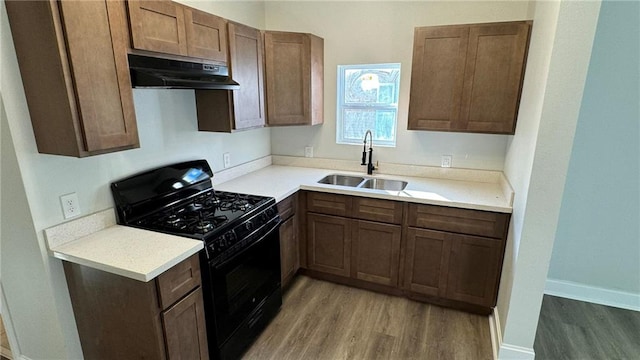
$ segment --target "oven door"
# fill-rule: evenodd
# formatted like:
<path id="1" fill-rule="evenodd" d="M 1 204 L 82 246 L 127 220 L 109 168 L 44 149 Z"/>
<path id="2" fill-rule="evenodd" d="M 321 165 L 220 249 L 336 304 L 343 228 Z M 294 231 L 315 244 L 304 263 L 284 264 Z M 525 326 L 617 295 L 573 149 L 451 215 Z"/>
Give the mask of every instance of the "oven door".
<path id="1" fill-rule="evenodd" d="M 281 285 L 280 265 L 279 220 L 269 231 L 242 251 L 224 262 L 210 265 L 212 287 L 216 321 L 217 339 L 218 344 L 223 344 L 238 326 Z"/>

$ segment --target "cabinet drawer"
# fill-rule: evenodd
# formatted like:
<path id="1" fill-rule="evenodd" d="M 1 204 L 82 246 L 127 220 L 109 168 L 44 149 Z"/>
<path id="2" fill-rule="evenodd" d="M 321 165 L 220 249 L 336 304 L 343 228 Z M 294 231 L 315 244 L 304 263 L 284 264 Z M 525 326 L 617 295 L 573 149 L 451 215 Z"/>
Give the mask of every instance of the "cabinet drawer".
<path id="1" fill-rule="evenodd" d="M 159 302 L 162 309 L 165 309 L 192 290 L 201 284 L 201 277 L 198 254 L 196 254 L 185 260 L 158 276 L 157 283 Z"/>
<path id="2" fill-rule="evenodd" d="M 307 195 L 307 210 L 313 212 L 332 215 L 343 216 L 349 216 L 351 212 L 351 198 L 347 196 L 334 194 L 325 193 L 309 192 Z"/>
<path id="3" fill-rule="evenodd" d="M 376 199 L 366 198 L 354 198 L 353 209 L 353 217 L 358 219 L 375 221 L 396 224 L 401 224 L 402 220 L 402 203 L 394 201 Z"/>
<path id="4" fill-rule="evenodd" d="M 287 219 L 295 214 L 297 209 L 297 193 L 290 196 L 277 203 L 277 208 L 281 218 L 283 221 Z"/>
<path id="5" fill-rule="evenodd" d="M 410 204 L 408 223 L 410 226 L 440 230 L 464 234 L 484 236 L 501 239 L 505 237 L 508 225 L 510 215 L 506 214 L 483 211 L 427 205 Z"/>

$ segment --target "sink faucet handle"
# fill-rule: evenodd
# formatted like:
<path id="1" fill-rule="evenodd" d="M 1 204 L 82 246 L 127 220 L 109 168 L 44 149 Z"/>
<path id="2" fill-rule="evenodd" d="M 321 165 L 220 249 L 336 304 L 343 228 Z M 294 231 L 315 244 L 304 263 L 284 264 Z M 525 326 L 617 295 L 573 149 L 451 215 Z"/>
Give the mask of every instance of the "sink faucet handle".
<path id="1" fill-rule="evenodd" d="M 361 165 L 366 165 L 366 141 L 365 144 L 363 148 L 362 157 Z"/>

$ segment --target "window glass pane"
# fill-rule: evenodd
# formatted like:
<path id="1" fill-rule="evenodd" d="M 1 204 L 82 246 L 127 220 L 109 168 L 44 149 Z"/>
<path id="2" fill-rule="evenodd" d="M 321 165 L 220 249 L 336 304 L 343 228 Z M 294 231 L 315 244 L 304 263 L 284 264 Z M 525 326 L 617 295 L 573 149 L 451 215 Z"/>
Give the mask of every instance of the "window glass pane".
<path id="1" fill-rule="evenodd" d="M 346 69 L 344 79 L 344 104 L 393 104 L 397 103 L 397 92 L 396 87 L 399 77 L 399 69 Z"/>
<path id="2" fill-rule="evenodd" d="M 373 132 L 374 136 L 374 140 L 395 141 L 395 135 L 396 113 L 395 111 L 376 111 L 376 119 L 375 126 Z"/>
<path id="3" fill-rule="evenodd" d="M 343 110 L 343 139 L 356 140 L 362 142 L 364 135 L 368 129 L 374 129 L 376 114 L 375 110 L 345 109 Z"/>
<path id="4" fill-rule="evenodd" d="M 389 142 L 395 140 L 396 110 L 390 110 L 360 109 L 345 108 L 343 111 L 342 132 L 344 140 L 352 140 L 357 143 L 361 143 L 367 130 L 371 130 L 373 134 L 373 139 Z"/>
<path id="5" fill-rule="evenodd" d="M 361 144 L 367 130 L 372 130 L 374 145 L 395 146 L 397 126 L 397 109 L 399 93 L 400 64 L 366 64 L 364 65 L 346 65 L 338 66 L 337 116 L 336 139 L 337 143 L 354 144 Z"/>

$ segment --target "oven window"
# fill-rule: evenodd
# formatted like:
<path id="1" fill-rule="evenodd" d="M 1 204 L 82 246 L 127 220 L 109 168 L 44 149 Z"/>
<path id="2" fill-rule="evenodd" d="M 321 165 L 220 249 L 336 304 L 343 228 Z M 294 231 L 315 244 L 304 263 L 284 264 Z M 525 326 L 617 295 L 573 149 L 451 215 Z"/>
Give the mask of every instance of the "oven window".
<path id="1" fill-rule="evenodd" d="M 261 260 L 253 255 L 227 273 L 225 282 L 227 287 L 228 307 L 230 315 L 234 313 L 243 305 L 250 302 L 254 302 L 262 299 L 252 299 L 256 295 L 255 290 L 268 283 L 273 276 L 273 270 L 268 264 Z"/>

